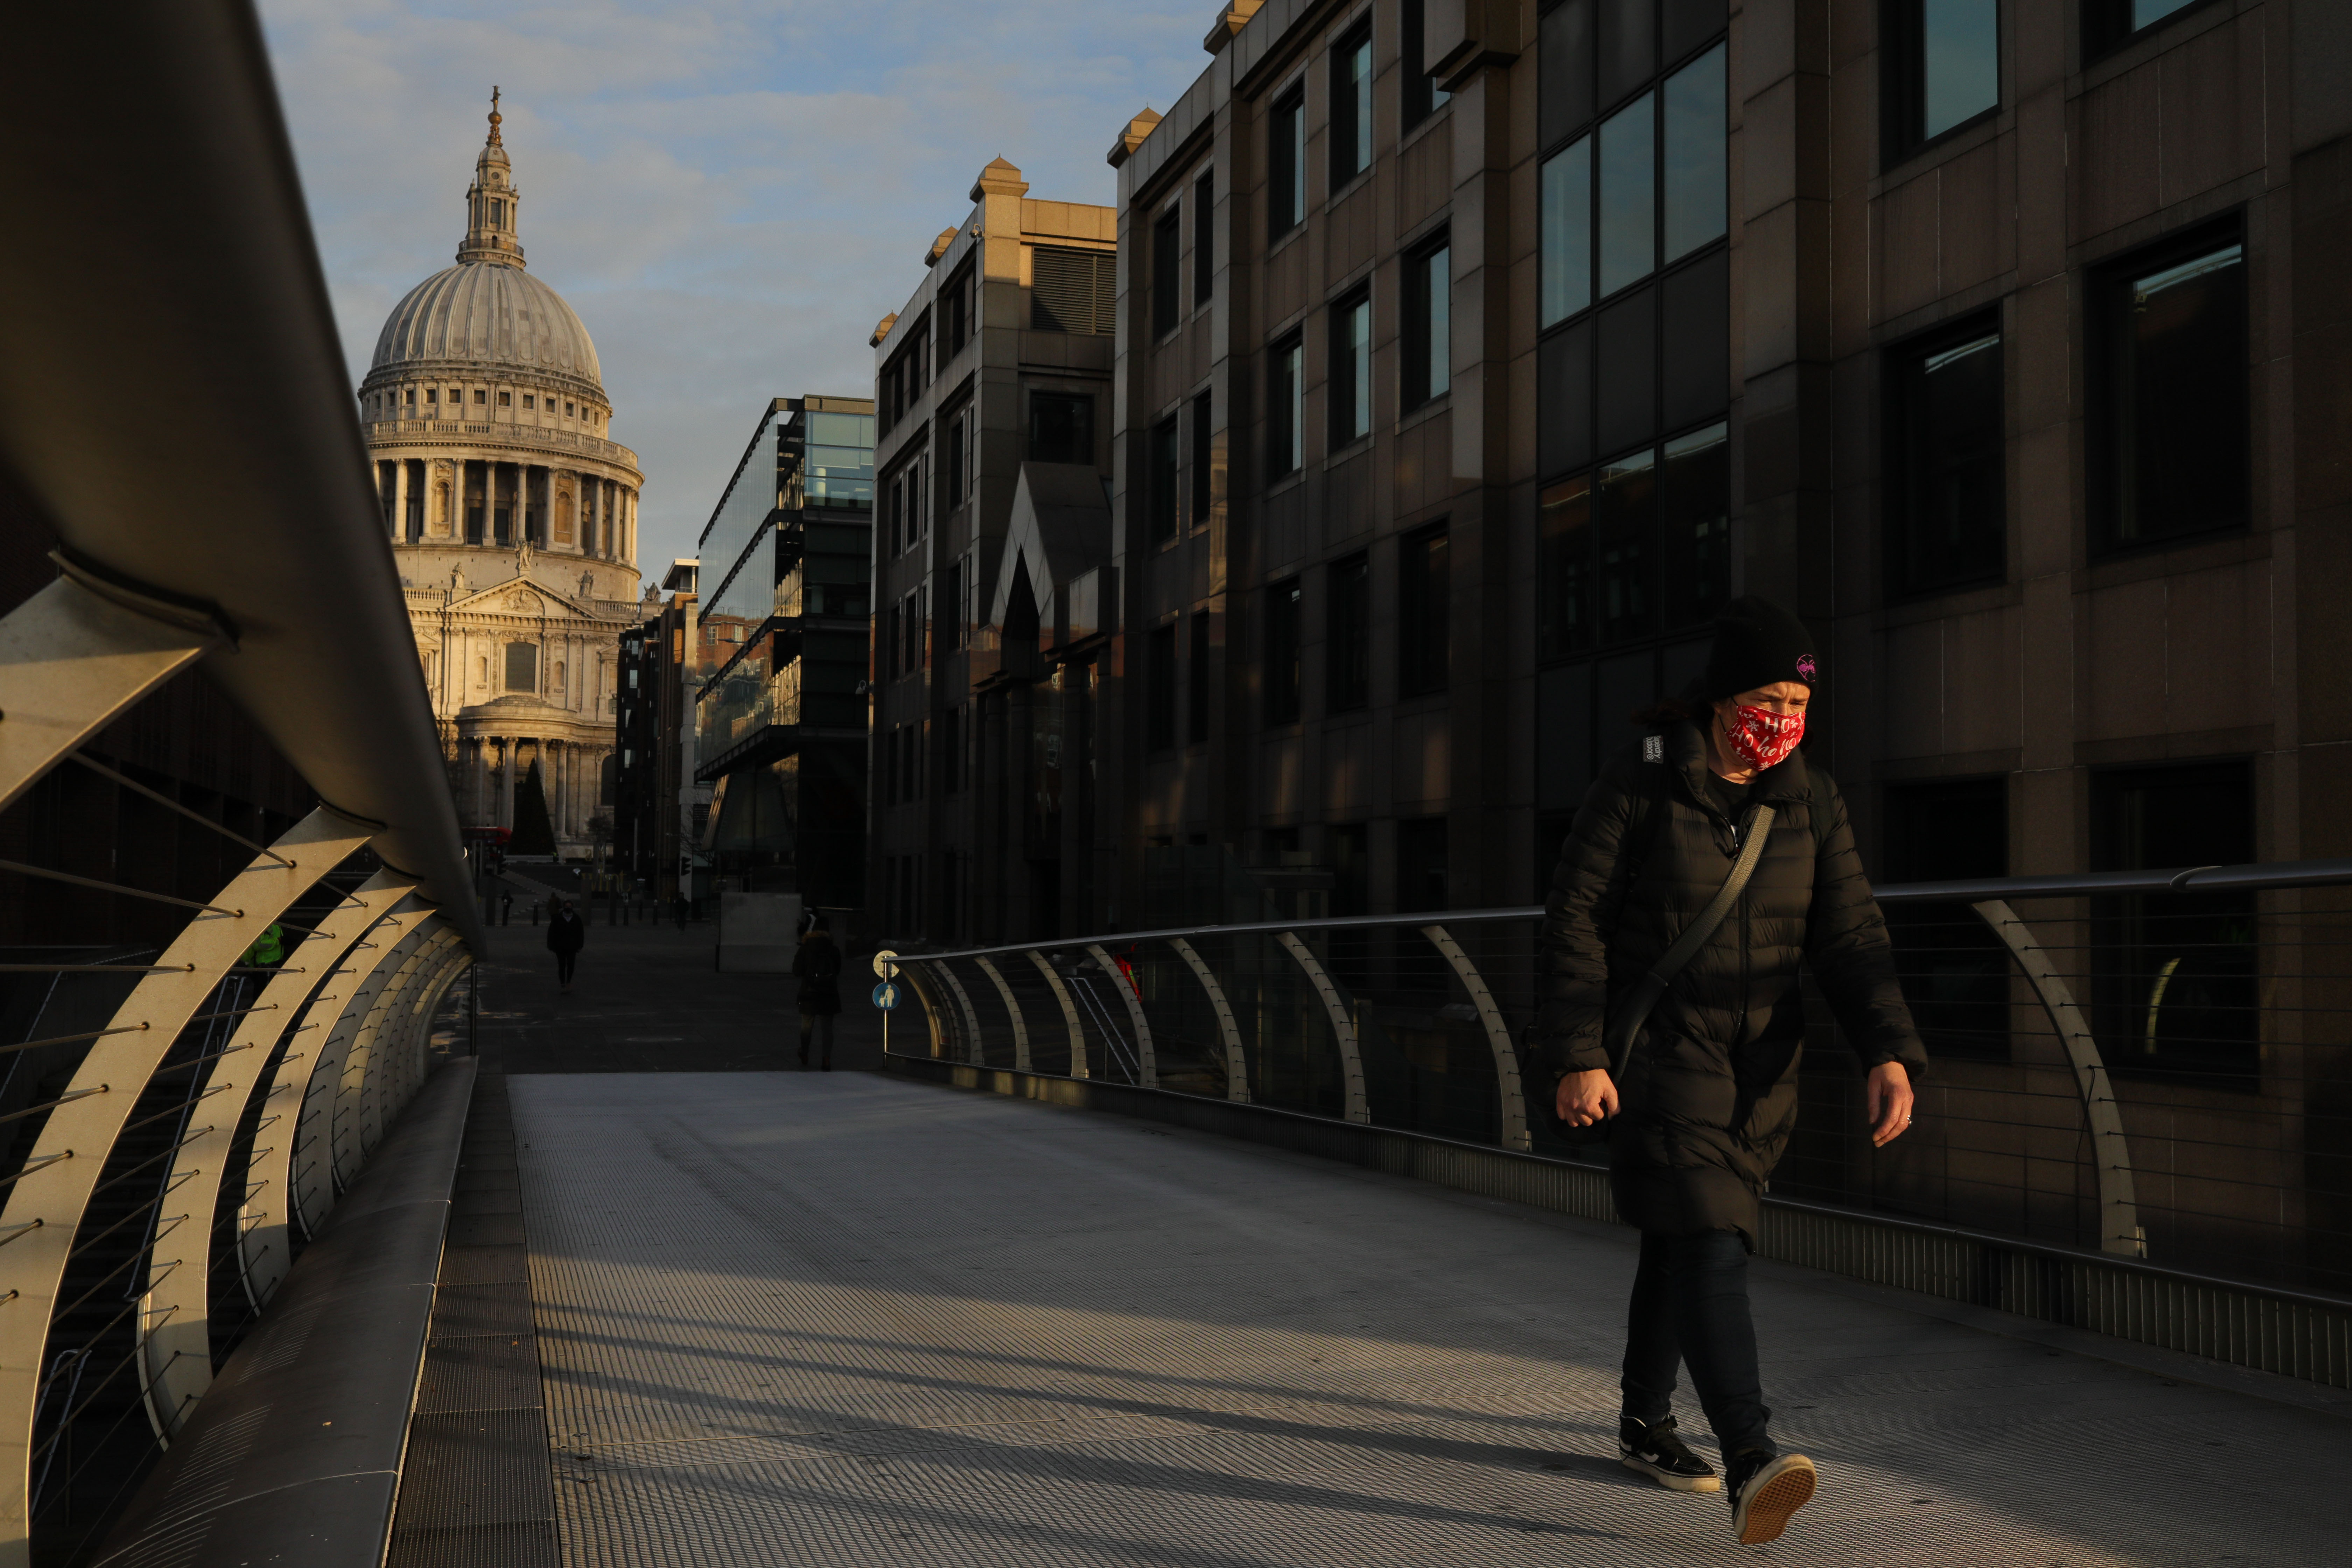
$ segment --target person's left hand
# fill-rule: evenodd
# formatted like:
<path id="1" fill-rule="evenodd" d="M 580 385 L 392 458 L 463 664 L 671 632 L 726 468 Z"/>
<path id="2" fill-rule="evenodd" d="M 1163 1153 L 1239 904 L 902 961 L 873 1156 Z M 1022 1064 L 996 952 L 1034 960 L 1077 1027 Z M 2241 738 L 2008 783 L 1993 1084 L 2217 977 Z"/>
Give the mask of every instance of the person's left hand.
<path id="1" fill-rule="evenodd" d="M 1884 1147 L 1906 1131 L 1911 1121 L 1915 1098 L 1906 1068 L 1899 1062 L 1888 1061 L 1871 1068 L 1866 1080 L 1866 1111 L 1871 1126 L 1874 1147 Z"/>

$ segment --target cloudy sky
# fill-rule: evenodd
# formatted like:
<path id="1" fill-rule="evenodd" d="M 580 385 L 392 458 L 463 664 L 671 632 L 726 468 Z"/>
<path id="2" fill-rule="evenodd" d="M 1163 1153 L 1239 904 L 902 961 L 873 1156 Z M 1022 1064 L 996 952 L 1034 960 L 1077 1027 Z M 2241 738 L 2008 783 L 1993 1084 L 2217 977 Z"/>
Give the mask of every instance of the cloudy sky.
<path id="1" fill-rule="evenodd" d="M 618 439 L 636 450 L 646 471 L 639 564 L 653 573 L 692 546 L 768 397 L 817 392 L 871 395 L 871 328 L 915 288 L 929 239 L 967 215 L 971 181 L 999 153 L 1022 168 L 1036 196 L 1111 204 L 1117 191 L 1103 155 L 1126 121 L 1146 104 L 1164 111 L 1208 62 L 1201 46 L 1214 0 L 870 0 L 817 5 L 802 0 L 259 0 L 355 386 L 384 316 L 407 289 L 452 260 L 492 83 L 499 85 L 530 265 L 579 311 L 597 344 Z"/>

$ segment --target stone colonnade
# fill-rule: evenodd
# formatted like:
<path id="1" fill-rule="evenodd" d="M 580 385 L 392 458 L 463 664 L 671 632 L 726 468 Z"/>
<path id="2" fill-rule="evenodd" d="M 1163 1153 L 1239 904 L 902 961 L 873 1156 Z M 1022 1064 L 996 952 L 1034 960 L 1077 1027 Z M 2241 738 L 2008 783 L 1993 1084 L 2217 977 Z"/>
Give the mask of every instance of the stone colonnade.
<path id="1" fill-rule="evenodd" d="M 466 734 L 457 742 L 465 774 L 466 822 L 514 828 L 516 792 L 535 761 L 538 764 L 557 842 L 589 840 L 589 819 L 605 807 L 601 795 L 604 764 L 614 749 L 608 740 L 589 742 L 552 736 Z"/>
<path id="2" fill-rule="evenodd" d="M 635 493 L 623 482 L 584 471 L 486 458 L 387 458 L 376 462 L 377 477 L 387 531 L 395 544 L 443 542 L 510 548 L 526 536 L 534 548 L 626 563 L 635 560 Z M 557 480 L 568 476 L 578 515 L 569 510 Z M 448 464 L 455 489 L 445 489 L 436 473 Z"/>

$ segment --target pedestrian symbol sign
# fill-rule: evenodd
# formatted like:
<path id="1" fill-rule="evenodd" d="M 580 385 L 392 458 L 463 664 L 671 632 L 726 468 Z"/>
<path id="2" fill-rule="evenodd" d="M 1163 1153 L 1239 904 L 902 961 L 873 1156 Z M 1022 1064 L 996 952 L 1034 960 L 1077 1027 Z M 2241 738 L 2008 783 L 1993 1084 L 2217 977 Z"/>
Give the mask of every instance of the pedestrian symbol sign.
<path id="1" fill-rule="evenodd" d="M 898 987 L 891 982 L 886 981 L 875 986 L 872 996 L 873 1005 L 886 1012 L 896 1008 L 899 1003 L 900 995 Z"/>

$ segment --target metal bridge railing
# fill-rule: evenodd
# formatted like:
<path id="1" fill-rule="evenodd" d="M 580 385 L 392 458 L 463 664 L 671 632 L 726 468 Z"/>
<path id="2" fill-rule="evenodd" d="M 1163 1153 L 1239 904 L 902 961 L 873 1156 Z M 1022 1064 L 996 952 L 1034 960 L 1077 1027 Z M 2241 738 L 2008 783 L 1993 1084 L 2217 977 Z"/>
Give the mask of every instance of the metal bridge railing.
<path id="1" fill-rule="evenodd" d="M 0 1045 L 0 1567 L 80 1561 L 159 1449 L 186 1432 L 238 1329 L 268 1308 L 295 1258 L 422 1082 L 433 1015 L 483 942 L 401 584 L 385 545 L 331 312 L 254 11 L 245 0 L 197 0 L 121 16 L 63 8 L 25 17 L 10 41 L 20 81 L 0 104 L 0 132 L 22 154 L 0 162 L 0 206 L 38 213 L 74 239 L 0 247 L 0 518 L 11 592 L 0 625 L 0 812 L 68 763 L 210 837 L 166 867 L 227 864 L 226 877 L 166 891 L 132 868 L 98 876 L 51 836 L 15 830 L 0 896 L 47 947 L 5 954 L 8 1031 Z M 225 697 L 320 803 L 281 834 L 241 835 L 108 752 L 105 730 L 170 682 L 202 679 L 191 722 L 222 721 Z M 153 946 L 94 947 L 103 934 L 72 918 L 93 892 L 167 909 L 177 926 Z M 169 438 L 123 402 L 130 387 L 172 388 Z M 55 156 L 74 107 L 111 88 L 121 100 L 73 132 L 74 156 Z M 226 1494 L 236 1465 L 270 1447 L 248 1428 L 207 1472 Z M 273 922 L 289 933 L 282 963 L 244 962 Z M 394 1463 L 406 1412 L 352 1413 L 384 1426 Z M 380 1559 L 382 1539 L 348 1547 L 351 1561 Z M 25 593 L 45 552 L 55 579 Z"/>
<path id="2" fill-rule="evenodd" d="M 2352 860 L 1885 887 L 1881 889 L 1905 985 L 1934 1060 L 1911 1133 L 1882 1152 L 1869 1145 L 1853 1062 L 1811 990 L 1799 1125 L 1773 1194 L 1907 1222 L 2134 1259 L 2191 1274 L 2352 1299 Z M 1585 1163 L 1605 1160 L 1605 1134 L 1563 1135 L 1531 1093 L 1522 1053 L 1539 1002 L 1539 907 L 1172 929 L 898 957 L 927 1018 L 929 1053 L 955 1062 L 1122 1083 Z"/>

